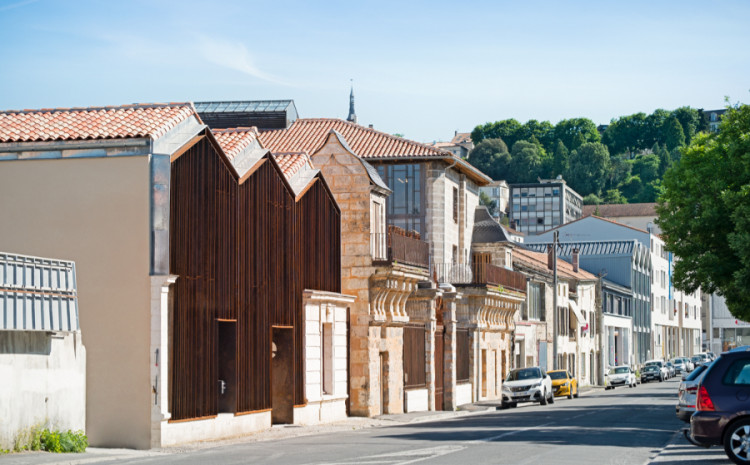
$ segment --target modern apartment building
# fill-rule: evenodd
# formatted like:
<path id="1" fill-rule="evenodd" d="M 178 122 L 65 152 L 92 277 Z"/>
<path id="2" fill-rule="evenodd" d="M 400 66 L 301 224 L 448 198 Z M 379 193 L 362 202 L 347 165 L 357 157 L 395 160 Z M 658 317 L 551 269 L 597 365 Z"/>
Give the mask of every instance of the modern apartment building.
<path id="1" fill-rule="evenodd" d="M 539 234 L 582 217 L 583 200 L 581 195 L 568 186 L 562 177 L 552 180 L 541 180 L 537 183 L 510 184 L 510 220 L 516 225 L 516 229 L 524 233 L 531 235 Z"/>

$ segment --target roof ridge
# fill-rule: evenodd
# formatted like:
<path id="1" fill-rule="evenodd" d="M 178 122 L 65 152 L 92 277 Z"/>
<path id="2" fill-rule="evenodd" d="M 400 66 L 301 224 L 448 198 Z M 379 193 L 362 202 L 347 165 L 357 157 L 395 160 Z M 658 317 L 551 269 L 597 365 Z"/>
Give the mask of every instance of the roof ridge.
<path id="1" fill-rule="evenodd" d="M 368 127 L 339 118 L 334 118 L 319 117 L 315 118 L 299 118 L 292 124 L 295 124 L 300 121 L 339 121 L 349 126 L 359 128 L 365 131 L 385 136 L 391 140 L 419 146 L 426 149 L 436 151 L 443 155 L 449 156 L 454 158 L 458 158 L 452 153 L 427 144 L 402 137 L 400 137 L 372 128 Z"/>
<path id="2" fill-rule="evenodd" d="M 60 108 L 22 109 L 24 110 L 0 110 L 0 114 L 23 114 L 65 112 L 87 112 L 116 110 L 139 109 L 177 107 L 190 106 L 195 112 L 192 102 L 170 102 L 168 103 L 138 103 L 121 105 L 99 106 L 82 107 Z"/>

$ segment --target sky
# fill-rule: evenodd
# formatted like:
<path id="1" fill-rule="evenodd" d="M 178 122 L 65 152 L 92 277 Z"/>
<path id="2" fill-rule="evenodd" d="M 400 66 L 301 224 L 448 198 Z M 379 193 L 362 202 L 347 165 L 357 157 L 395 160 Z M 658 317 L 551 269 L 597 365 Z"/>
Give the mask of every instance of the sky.
<path id="1" fill-rule="evenodd" d="M 685 106 L 709 109 L 724 108 L 726 96 L 731 103 L 750 102 L 750 1 L 652 1 L 394 1 L 382 0 L 312 1 L 172 1 L 0 0 L 0 110 L 120 105 L 134 103 L 234 100 L 294 99 L 300 117 L 347 117 L 350 86 L 353 81 L 358 123 L 423 142 L 450 140 L 455 131 L 468 132 L 480 124 L 509 118 L 557 122 L 564 118 L 587 117 L 601 125 L 621 115 Z"/>

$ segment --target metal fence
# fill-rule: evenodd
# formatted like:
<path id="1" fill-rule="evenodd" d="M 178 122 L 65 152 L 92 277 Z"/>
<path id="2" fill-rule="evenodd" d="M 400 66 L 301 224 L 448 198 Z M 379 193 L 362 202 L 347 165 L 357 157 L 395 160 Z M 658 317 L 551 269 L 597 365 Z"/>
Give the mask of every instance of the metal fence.
<path id="1" fill-rule="evenodd" d="M 435 281 L 461 285 L 485 285 L 500 286 L 521 292 L 525 292 L 526 284 L 526 277 L 521 273 L 510 270 L 490 264 L 480 263 L 465 264 L 447 263 L 437 263 L 431 265 L 431 275 Z"/>

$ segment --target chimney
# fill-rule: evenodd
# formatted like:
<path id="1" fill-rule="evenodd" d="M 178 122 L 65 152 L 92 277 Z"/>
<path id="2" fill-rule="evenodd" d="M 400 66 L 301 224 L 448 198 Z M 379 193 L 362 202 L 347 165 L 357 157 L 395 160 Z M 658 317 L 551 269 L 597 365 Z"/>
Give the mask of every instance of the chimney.
<path id="1" fill-rule="evenodd" d="M 454 135 L 454 137 L 457 136 L 458 132 L 459 131 L 455 130 Z"/>
<path id="2" fill-rule="evenodd" d="M 578 248 L 574 248 L 572 251 L 572 262 L 573 272 L 578 272 L 579 270 L 579 252 Z"/>
<path id="3" fill-rule="evenodd" d="M 373 129 L 373 124 L 369 124 L 368 127 L 369 129 Z"/>
<path id="4" fill-rule="evenodd" d="M 554 266 L 553 259 L 554 261 L 553 254 L 553 246 L 548 244 L 547 249 L 547 265 L 550 270 L 553 270 Z"/>

